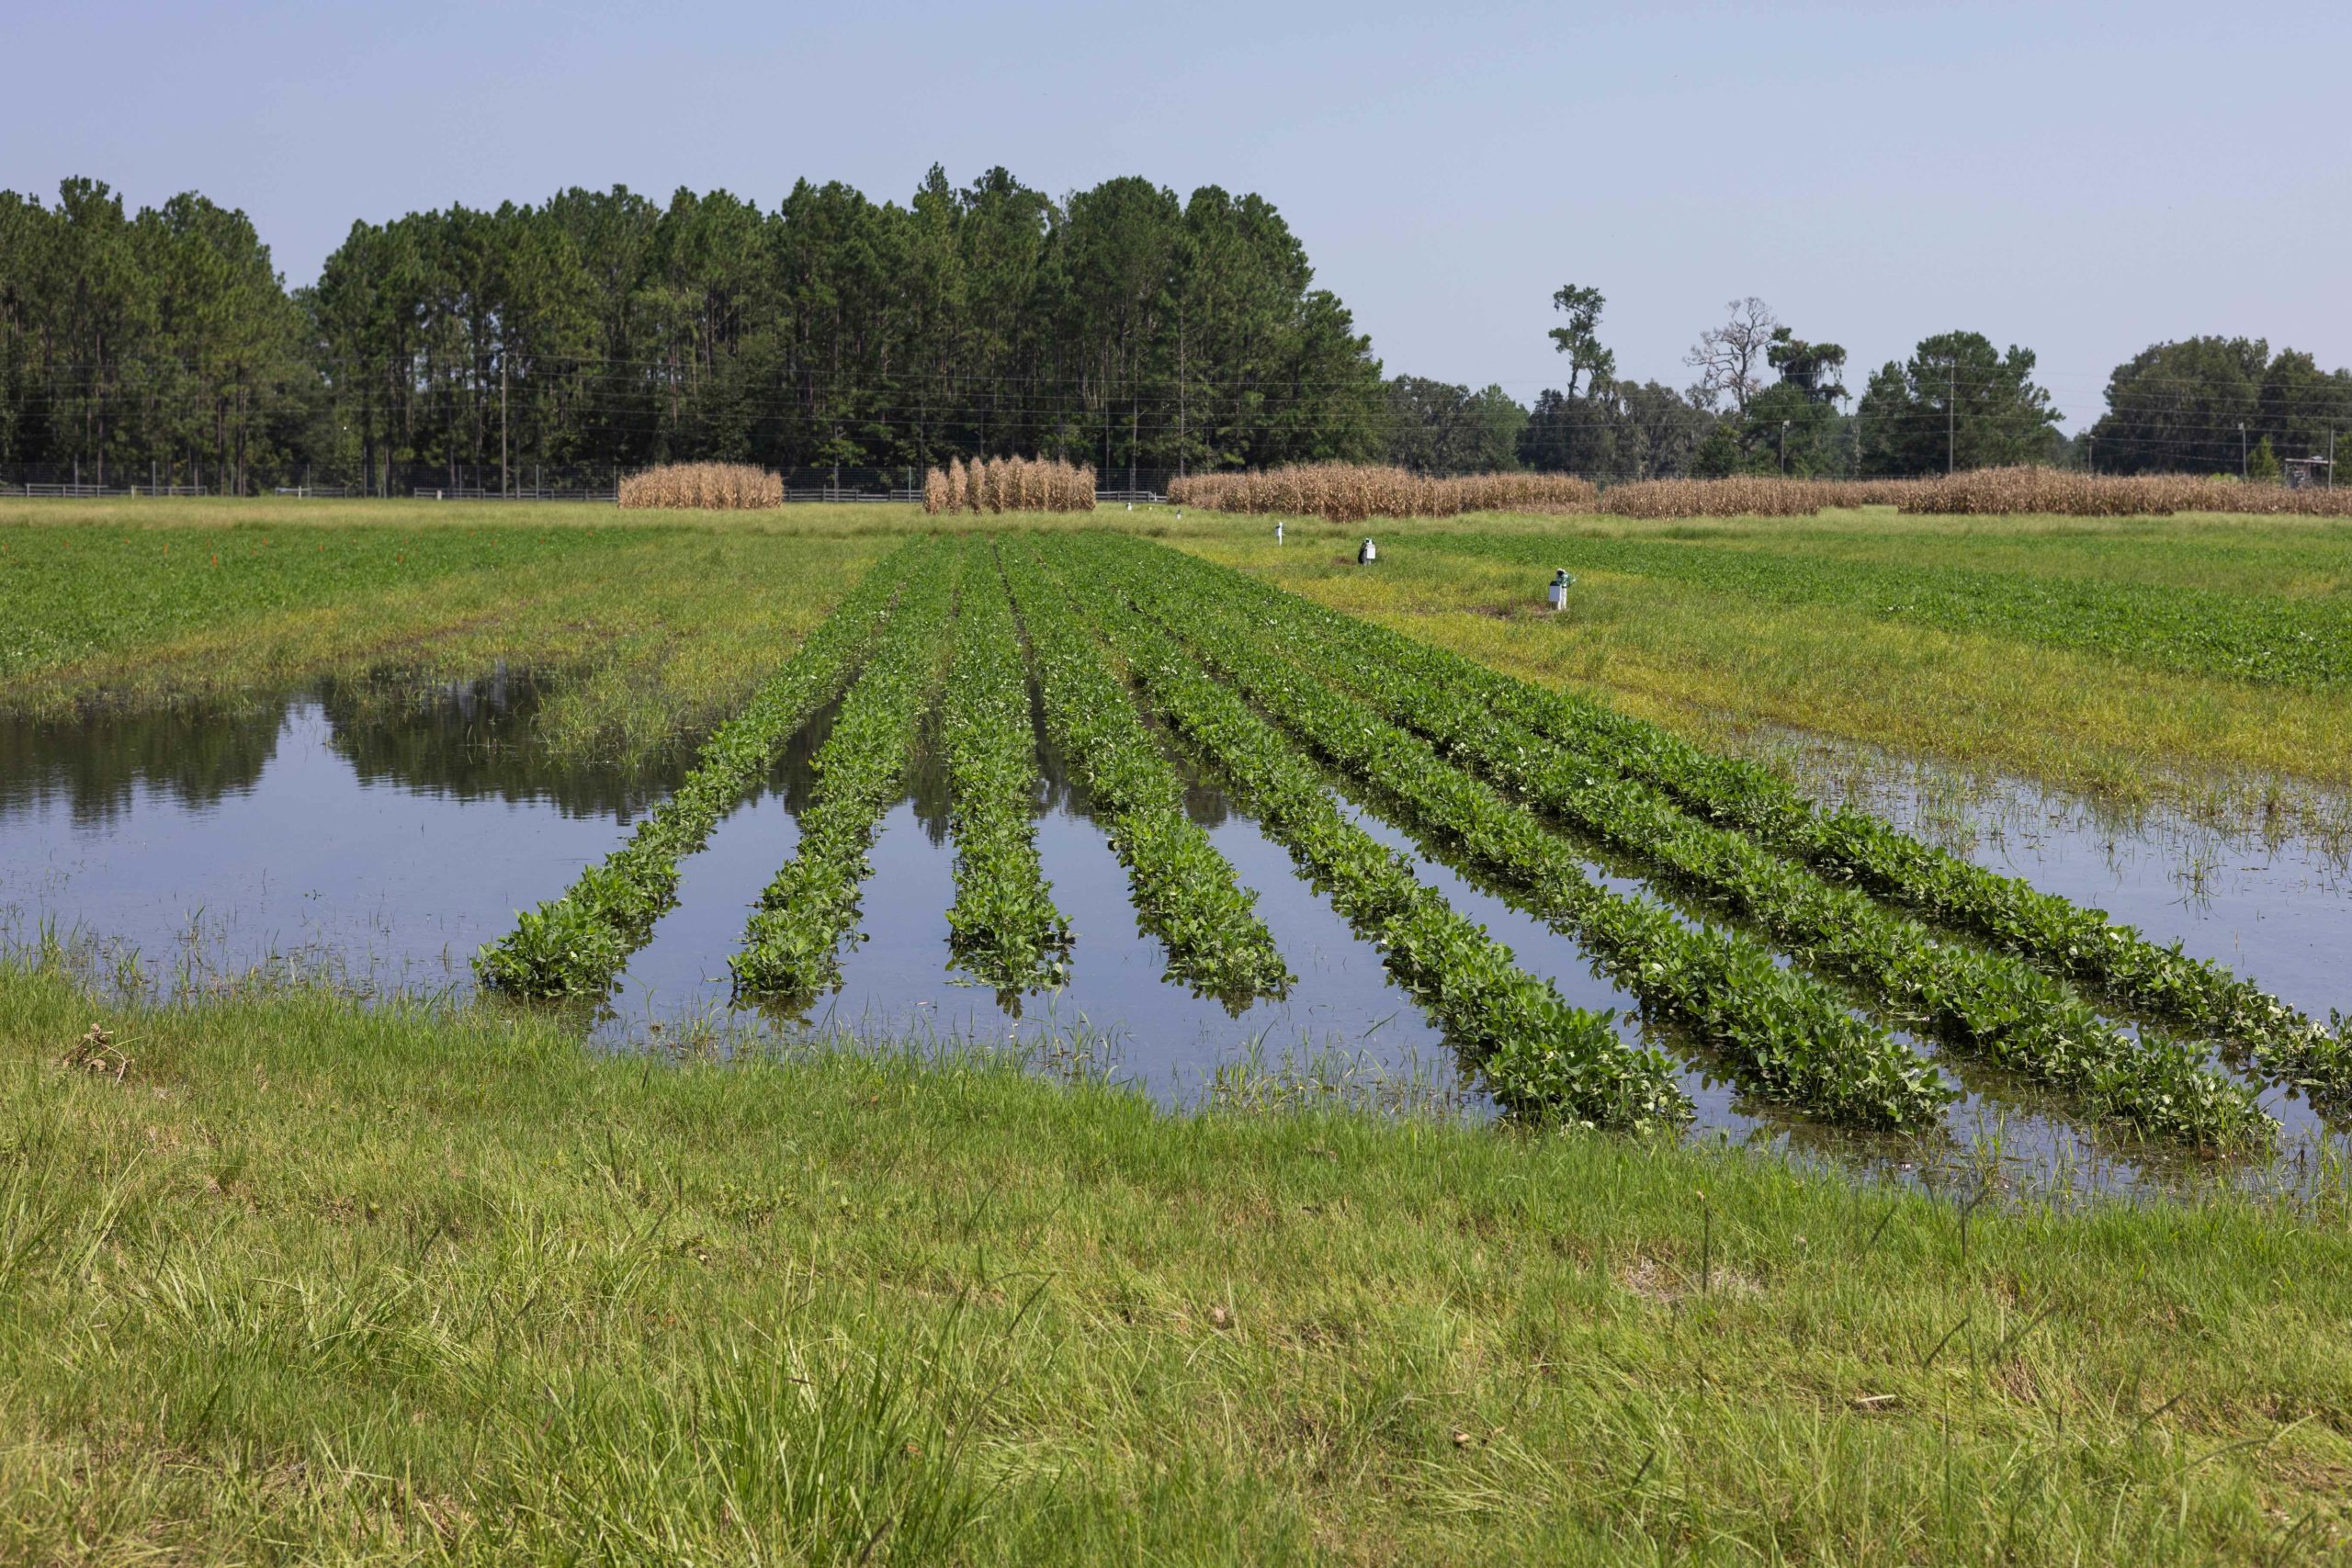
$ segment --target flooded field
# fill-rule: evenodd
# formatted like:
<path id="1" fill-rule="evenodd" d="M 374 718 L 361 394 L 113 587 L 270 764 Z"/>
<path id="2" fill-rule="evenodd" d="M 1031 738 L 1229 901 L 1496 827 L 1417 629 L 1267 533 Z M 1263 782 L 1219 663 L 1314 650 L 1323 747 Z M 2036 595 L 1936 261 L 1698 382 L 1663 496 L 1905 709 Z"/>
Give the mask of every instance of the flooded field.
<path id="1" fill-rule="evenodd" d="M 105 715 L 69 724 L 0 723 L 0 918 L 17 946 L 57 937 L 120 986 L 169 992 L 263 970 L 328 976 L 366 992 L 469 993 L 472 953 L 606 852 L 682 770 L 554 767 L 531 740 L 535 682 L 505 674 L 455 687 L 322 686 L 226 709 Z M 1187 811 L 1238 869 L 1297 978 L 1286 995 L 1234 1010 L 1163 979 L 1164 953 L 1138 927 L 1123 873 L 1087 800 L 1047 749 L 1036 820 L 1044 872 L 1077 934 L 1065 985 L 1043 994 L 1000 996 L 957 972 L 947 953 L 953 863 L 938 748 L 927 745 L 876 842 L 858 942 L 836 992 L 789 1014 L 735 1006 L 726 969 L 752 903 L 794 848 L 827 715 L 795 739 L 776 773 L 682 864 L 679 896 L 586 1033 L 604 1049 L 721 1049 L 766 1031 L 1009 1046 L 1046 1066 L 1134 1080 L 1172 1104 L 1225 1095 L 1324 1095 L 1484 1113 L 1437 1031 L 1281 850 L 1200 772 L 1188 772 Z M 2340 852 L 2302 840 L 2242 840 L 2150 818 L 2127 826 L 2016 783 L 1962 792 L 1916 770 L 1848 767 L 1842 792 L 1944 846 L 2252 975 L 2286 1000 L 2323 1018 L 2346 996 L 2342 954 L 2352 950 L 2352 883 Z M 1699 1111 L 1693 1136 L 1770 1140 L 1905 1179 L 1937 1183 L 2000 1179 L 2109 1187 L 2202 1179 L 2211 1168 L 2102 1143 L 2030 1087 L 1942 1055 L 1965 1093 L 1938 1134 L 1896 1141 L 1831 1133 L 1786 1111 L 1748 1102 L 1672 1031 L 1652 1027 L 1577 945 L 1472 874 L 1420 856 L 1422 876 L 1576 1005 L 1615 1010 L 1621 1034 L 1665 1047 Z M 2288 1163 L 2331 1157 L 2342 1140 L 2297 1100 L 2273 1088 L 2263 1103 L 2287 1128 Z M 1351 795 L 1351 817 L 1385 844 L 1414 852 L 1374 801 Z M 1634 869 L 1585 846 L 1597 877 L 1622 889 L 1639 886 Z"/>

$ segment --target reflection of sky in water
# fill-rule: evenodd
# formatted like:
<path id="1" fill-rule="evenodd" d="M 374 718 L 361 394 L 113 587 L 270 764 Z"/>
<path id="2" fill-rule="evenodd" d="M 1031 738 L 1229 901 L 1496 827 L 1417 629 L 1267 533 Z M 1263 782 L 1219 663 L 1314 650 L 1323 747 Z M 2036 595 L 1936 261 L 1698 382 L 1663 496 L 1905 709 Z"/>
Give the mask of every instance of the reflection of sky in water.
<path id="1" fill-rule="evenodd" d="M 1786 755 L 1807 774 L 1815 795 L 1868 811 L 1969 860 L 2138 927 L 2148 936 L 2256 977 L 2270 993 L 2319 1018 L 2352 1001 L 2352 870 L 2344 847 L 2293 834 L 2272 840 L 2256 831 L 2219 829 L 2163 810 L 2129 818 L 2008 778 L 1981 778 L 1810 739 Z"/>
<path id="2" fill-rule="evenodd" d="M 0 904 L 18 942 L 48 926 L 96 941 L 103 959 L 136 950 L 147 976 L 167 985 L 190 963 L 208 977 L 276 962 L 379 988 L 465 991 L 471 953 L 620 841 L 628 823 L 676 782 L 675 764 L 626 778 L 595 767 L 548 768 L 526 739 L 536 694 L 526 682 L 495 681 L 419 698 L 344 689 L 206 714 L 122 716 L 62 726 L 0 720 Z M 1438 1033 L 1281 851 L 1196 776 L 1189 805 L 1249 887 L 1298 979 L 1288 995 L 1236 1012 L 1163 981 L 1159 944 L 1140 931 L 1104 833 L 1050 759 L 1037 833 L 1046 873 L 1078 937 L 1068 984 L 1051 995 L 1001 999 L 951 968 L 945 913 L 954 895 L 943 780 L 928 760 L 876 838 L 863 942 L 844 956 L 844 985 L 786 1024 L 1035 1046 L 1082 1033 L 1119 1074 L 1168 1099 L 1196 1100 L 1220 1068 L 1250 1059 L 1371 1079 L 1427 1077 L 1442 1091 L 1460 1083 Z M 1972 806 L 1932 784 L 1907 789 L 1881 774 L 1867 803 L 1977 859 L 2229 964 L 2320 1016 L 2352 994 L 2336 955 L 2352 949 L 2352 891 L 2339 863 L 2298 840 L 2263 847 L 2154 827 L 2133 835 L 2018 785 Z M 1649 1039 L 1679 1057 L 1703 1130 L 1786 1141 L 1905 1175 L 1961 1168 L 2000 1148 L 2034 1163 L 2098 1161 L 2098 1152 L 2032 1094 L 1952 1059 L 1944 1063 L 1967 1092 L 1943 1136 L 1901 1145 L 1855 1144 L 1741 1100 L 1703 1055 L 1636 1019 L 1631 998 L 1597 972 L 1576 943 L 1450 868 L 1422 861 L 1419 873 L 1576 1004 L 1616 1010 L 1626 1039 Z M 705 850 L 682 861 L 681 900 L 629 965 L 595 1036 L 617 1046 L 689 1027 L 775 1021 L 729 1006 L 726 967 L 753 899 L 792 849 L 819 732 L 798 738 L 771 787 L 724 820 Z M 1357 821 L 1386 844 L 1413 853 L 1412 840 L 1351 802 Z M 2293 1132 L 2311 1129 L 2309 1115 L 2274 1090 L 2267 1100 Z M 1621 893 L 1639 886 L 1620 863 L 1593 873 Z"/>

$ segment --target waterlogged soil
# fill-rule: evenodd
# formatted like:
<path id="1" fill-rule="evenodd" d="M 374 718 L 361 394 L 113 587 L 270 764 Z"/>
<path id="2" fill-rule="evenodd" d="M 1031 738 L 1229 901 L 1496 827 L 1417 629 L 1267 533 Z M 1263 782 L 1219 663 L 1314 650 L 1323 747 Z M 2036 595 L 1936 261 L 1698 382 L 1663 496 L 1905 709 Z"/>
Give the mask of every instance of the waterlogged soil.
<path id="1" fill-rule="evenodd" d="M 473 682 L 422 688 L 397 682 L 325 683 L 277 698 L 42 723 L 0 715 L 0 934 L 20 948 L 54 936 L 118 977 L 163 991 L 222 983 L 257 969 L 324 976 L 365 992 L 466 990 L 475 947 L 510 924 L 514 907 L 552 895 L 684 776 L 684 759 L 628 770 L 552 762 L 529 739 L 542 689 L 529 677 L 501 672 Z"/>
<path id="2" fill-rule="evenodd" d="M 1318 1092 L 1453 1102 L 1466 1098 L 1450 1051 L 1364 944 L 1294 872 L 1289 858 L 1203 780 L 1192 779 L 1186 809 L 1235 866 L 1296 977 L 1285 995 L 1237 1009 L 1164 979 L 1165 952 L 1139 928 L 1121 867 L 1087 799 L 1048 750 L 1036 821 L 1041 870 L 1075 936 L 1065 983 L 1045 993 L 999 995 L 953 966 L 946 914 L 956 897 L 946 787 L 938 747 L 925 743 L 910 772 L 907 795 L 886 814 L 870 855 L 874 870 L 863 891 L 862 940 L 844 952 L 840 989 L 802 1008 L 734 1004 L 726 970 L 753 902 L 797 843 L 797 819 L 814 784 L 810 762 L 830 725 L 826 715 L 794 739 L 770 787 L 721 822 L 704 851 L 680 861 L 679 901 L 626 969 L 594 1037 L 614 1044 L 684 1033 L 721 1041 L 762 1021 L 793 1029 L 936 1044 L 1000 1046 L 1046 1064 L 1140 1081 L 1170 1100 L 1194 1101 L 1246 1069 L 1265 1068 Z"/>
<path id="3" fill-rule="evenodd" d="M 326 976 L 366 992 L 469 993 L 472 953 L 611 850 L 684 773 L 684 756 L 628 770 L 550 760 L 532 740 L 541 685 L 503 671 L 469 684 L 423 687 L 393 681 L 324 685 L 236 705 L 39 723 L 0 716 L 0 934 L 20 948 L 54 937 L 118 983 L 161 993 L 226 983 L 256 969 Z M 1048 992 L 1002 997 L 957 971 L 947 950 L 954 857 L 938 749 L 926 743 L 876 840 L 861 928 L 838 991 L 788 1013 L 734 1005 L 726 967 L 758 894 L 792 852 L 829 716 L 796 738 L 773 776 L 681 864 L 680 895 L 587 1032 L 605 1048 L 725 1048 L 768 1031 L 1009 1048 L 1041 1067 L 1134 1080 L 1170 1103 L 1265 1095 L 1484 1110 L 1430 1022 L 1278 847 L 1204 774 L 1188 771 L 1187 809 L 1234 864 L 1296 977 L 1287 995 L 1236 1009 L 1167 981 L 1160 945 L 1138 927 L 1121 868 L 1088 801 L 1048 750 L 1035 818 L 1043 870 L 1077 936 L 1065 982 Z M 1835 790 L 1957 852 L 2228 964 L 2319 1017 L 2352 998 L 2341 954 L 2352 951 L 2352 881 L 2339 847 L 2287 838 L 2228 838 L 2183 821 L 2119 821 L 2011 783 L 1991 791 L 1847 758 Z M 1839 1135 L 1740 1095 L 1723 1064 L 1649 1020 L 1576 943 L 1464 869 L 1430 858 L 1360 797 L 1351 815 L 1577 1005 L 1615 1011 L 1620 1035 L 1666 1049 L 1699 1111 L 1693 1135 L 1769 1143 L 1914 1182 L 2125 1188 L 2210 1179 L 2211 1169 L 2109 1146 L 2040 1093 L 1919 1043 L 1965 1092 L 1939 1133 L 1900 1141 Z M 2264 1095 L 2301 1159 L 2346 1153 L 2342 1135 L 2276 1089 Z M 1638 869 L 1586 848 L 1595 879 L 1622 892 L 1642 889 Z M 1686 919 L 1702 912 L 1665 892 Z"/>

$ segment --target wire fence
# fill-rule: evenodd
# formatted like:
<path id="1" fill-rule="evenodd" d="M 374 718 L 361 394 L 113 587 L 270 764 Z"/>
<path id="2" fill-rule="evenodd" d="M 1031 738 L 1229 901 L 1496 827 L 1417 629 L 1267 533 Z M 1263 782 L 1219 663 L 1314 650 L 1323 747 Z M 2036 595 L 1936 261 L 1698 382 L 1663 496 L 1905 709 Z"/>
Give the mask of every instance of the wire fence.
<path id="1" fill-rule="evenodd" d="M 0 464 L 0 498 L 130 499 L 242 496 L 296 501 L 386 499 L 479 502 L 500 501 L 616 504 L 619 480 L 633 468 L 596 466 L 514 465 L 503 474 L 496 464 L 379 464 L 367 470 L 305 464 L 225 478 L 210 467 L 195 472 L 152 467 L 145 472 L 119 473 L 111 465 L 102 479 L 91 466 L 70 464 Z M 925 468 L 904 465 L 888 468 L 795 468 L 782 471 L 786 503 L 922 503 Z M 1178 469 L 1122 469 L 1103 475 L 1096 494 L 1099 504 L 1162 504 Z"/>

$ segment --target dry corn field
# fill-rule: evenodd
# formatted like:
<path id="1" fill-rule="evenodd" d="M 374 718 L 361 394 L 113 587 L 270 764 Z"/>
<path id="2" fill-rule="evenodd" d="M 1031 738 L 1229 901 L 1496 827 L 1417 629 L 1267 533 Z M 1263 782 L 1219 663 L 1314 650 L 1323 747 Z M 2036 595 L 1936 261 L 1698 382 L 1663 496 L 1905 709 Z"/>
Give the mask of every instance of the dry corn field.
<path id="1" fill-rule="evenodd" d="M 1955 514 L 2051 514 L 2100 516 L 2162 515 L 2181 513 L 2214 513 L 2352 516 L 2352 490 L 2290 489 L 2282 485 L 2242 482 L 2212 476 L 2166 475 L 2127 476 L 2096 475 L 2041 468 L 1976 469 L 1913 482 L 1898 505 L 1905 513 Z"/>
<path id="2" fill-rule="evenodd" d="M 785 486 L 779 474 L 752 465 L 707 462 L 662 465 L 625 478 L 618 487 L 618 505 L 624 508 L 740 510 L 763 509 L 783 505 Z"/>
<path id="3" fill-rule="evenodd" d="M 1436 516 L 1479 511 L 1579 512 L 1641 519 L 1810 515 L 1830 509 L 1886 506 L 1912 514 L 2162 515 L 2191 512 L 2352 516 L 2352 490 L 2294 489 L 2205 476 L 2099 476 L 2044 468 L 1989 468 L 1927 479 L 1804 479 L 1762 476 L 1635 480 L 1597 491 L 1589 482 L 1566 475 L 1510 474 L 1433 479 L 1382 467 L 1324 463 L 1261 472 L 1192 476 L 1170 483 L 1170 501 L 1229 513 L 1317 515 L 1338 523 L 1377 517 Z"/>
<path id="4" fill-rule="evenodd" d="M 1091 467 L 1077 467 L 1060 459 L 1010 458 L 953 459 L 945 468 L 928 470 L 924 486 L 924 506 L 927 513 L 1087 512 L 1094 510 L 1096 477 Z"/>
<path id="5" fill-rule="evenodd" d="M 1589 481 L 1570 475 L 1532 473 L 1429 478 L 1394 467 L 1329 463 L 1290 467 L 1261 472 L 1189 476 L 1170 482 L 1170 502 L 1234 513 L 1314 514 L 1336 523 L 1373 517 L 1442 516 L 1479 511 L 1589 512 L 1594 508 L 1597 489 Z"/>
<path id="6" fill-rule="evenodd" d="M 1596 510 L 1606 514 L 1635 518 L 1810 515 L 1828 508 L 1904 504 L 1915 491 L 1918 481 L 1890 479 L 1866 480 L 1820 480 L 1782 479 L 1770 476 L 1739 476 L 1719 479 L 1672 479 L 1644 480 L 1613 486 L 1601 493 Z"/>

